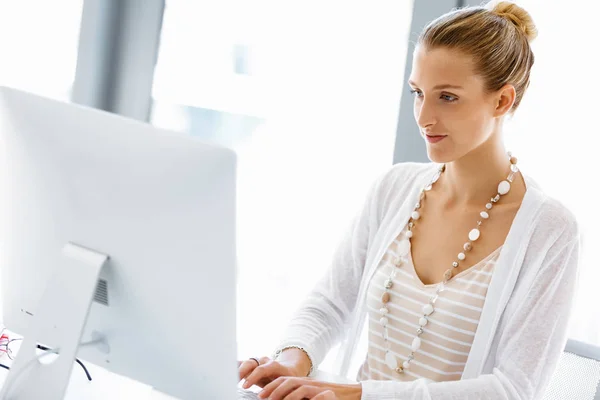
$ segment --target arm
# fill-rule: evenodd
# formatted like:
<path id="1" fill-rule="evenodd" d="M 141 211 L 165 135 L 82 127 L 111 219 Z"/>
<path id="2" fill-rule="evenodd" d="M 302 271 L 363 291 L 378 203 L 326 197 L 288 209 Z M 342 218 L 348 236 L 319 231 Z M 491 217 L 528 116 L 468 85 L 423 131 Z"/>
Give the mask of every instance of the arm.
<path id="1" fill-rule="evenodd" d="M 528 292 L 524 302 L 516 306 L 497 337 L 498 343 L 493 372 L 476 378 L 457 381 L 429 383 L 422 379 L 411 382 L 379 381 L 366 381 L 362 383 L 362 400 L 415 400 L 419 399 L 434 400 L 471 400 L 481 399 L 504 400 L 521 400 L 541 398 L 555 368 L 566 342 L 569 316 L 576 283 L 579 246 L 579 237 L 575 228 L 572 235 L 563 235 L 548 251 L 536 278 Z"/>
<path id="2" fill-rule="evenodd" d="M 321 279 L 313 289 L 299 308 L 295 313 L 287 327 L 284 337 L 278 348 L 282 348 L 289 345 L 296 345 L 304 347 L 312 360 L 314 369 L 321 363 L 330 349 L 341 336 L 348 321 L 348 317 L 354 309 L 362 276 L 371 235 L 377 230 L 379 222 L 379 209 L 378 205 L 383 181 L 388 172 L 380 175 L 368 192 L 362 208 L 339 244 L 334 254 L 332 263 Z"/>

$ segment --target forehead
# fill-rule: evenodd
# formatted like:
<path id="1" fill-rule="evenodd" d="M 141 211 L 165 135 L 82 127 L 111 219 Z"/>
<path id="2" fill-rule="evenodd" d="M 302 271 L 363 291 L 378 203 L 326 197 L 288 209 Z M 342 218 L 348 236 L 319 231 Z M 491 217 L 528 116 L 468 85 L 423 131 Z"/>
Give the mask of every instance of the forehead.
<path id="1" fill-rule="evenodd" d="M 474 64 L 471 56 L 465 54 L 459 51 L 445 48 L 426 49 L 421 46 L 417 46 L 414 53 L 412 68 L 410 79 L 422 88 L 433 86 L 440 84 L 448 84 L 464 86 L 477 85 L 479 79 L 475 74 Z"/>

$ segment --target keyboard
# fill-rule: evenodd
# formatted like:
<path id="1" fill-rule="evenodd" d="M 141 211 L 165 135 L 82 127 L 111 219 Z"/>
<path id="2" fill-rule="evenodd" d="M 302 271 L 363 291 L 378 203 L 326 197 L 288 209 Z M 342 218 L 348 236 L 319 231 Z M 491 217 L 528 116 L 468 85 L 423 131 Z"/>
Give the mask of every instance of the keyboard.
<path id="1" fill-rule="evenodd" d="M 256 392 L 239 387 L 238 390 L 238 400 L 260 400 L 257 393 Z"/>

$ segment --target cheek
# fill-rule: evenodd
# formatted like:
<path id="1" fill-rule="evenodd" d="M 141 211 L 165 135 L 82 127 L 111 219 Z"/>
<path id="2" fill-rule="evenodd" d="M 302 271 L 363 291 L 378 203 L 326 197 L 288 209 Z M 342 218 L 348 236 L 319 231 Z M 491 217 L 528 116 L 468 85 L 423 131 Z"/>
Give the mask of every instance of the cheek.
<path id="1" fill-rule="evenodd" d="M 469 113 L 466 117 L 465 121 L 469 123 L 473 128 L 475 130 L 479 131 L 486 130 L 489 122 L 489 120 L 485 114 L 485 113 L 477 109 L 474 109 L 474 112 Z"/>
<path id="2" fill-rule="evenodd" d="M 444 105 L 438 108 L 438 124 L 441 125 L 441 130 L 445 131 L 449 133 L 453 142 L 458 145 L 465 145 L 471 143 L 480 142 L 480 137 L 482 130 L 482 119 L 480 113 L 474 107 L 467 104 L 454 104 L 452 105 Z"/>
<path id="3" fill-rule="evenodd" d="M 471 126 L 477 126 L 481 124 L 482 120 L 482 115 L 477 108 L 468 104 L 456 104 L 445 109 L 445 115 L 448 120 L 452 120 L 456 124 L 460 125 L 464 127 Z"/>
<path id="4" fill-rule="evenodd" d="M 484 141 L 488 135 L 487 133 L 489 130 L 488 121 L 482 113 L 478 113 L 476 109 L 471 108 L 471 109 L 460 114 L 460 118 L 456 122 L 455 126 L 460 129 L 461 142 L 478 143 Z M 459 132 L 455 130 L 455 132 Z"/>

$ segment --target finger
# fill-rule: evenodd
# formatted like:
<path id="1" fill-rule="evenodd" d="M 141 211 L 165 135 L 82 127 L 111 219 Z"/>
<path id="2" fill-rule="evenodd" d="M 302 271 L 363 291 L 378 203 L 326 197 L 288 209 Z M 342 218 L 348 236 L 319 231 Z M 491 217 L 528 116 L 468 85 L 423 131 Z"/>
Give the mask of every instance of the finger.
<path id="1" fill-rule="evenodd" d="M 314 398 L 313 396 L 312 400 L 337 400 L 337 398 L 334 392 L 330 390 L 328 390 L 317 394 Z"/>
<path id="2" fill-rule="evenodd" d="M 268 384 L 272 381 L 272 377 L 264 377 L 260 379 L 256 382 L 253 384 L 262 388 Z M 255 361 L 255 365 L 253 369 L 259 366 L 270 362 L 272 360 L 268 357 L 263 357 L 259 359 L 259 363 L 257 366 Z"/>
<path id="3" fill-rule="evenodd" d="M 272 360 L 268 357 L 261 357 L 259 360 L 260 365 L 265 364 L 266 364 Z"/>
<path id="4" fill-rule="evenodd" d="M 255 382 L 255 386 L 257 386 L 261 388 L 263 388 L 267 385 L 272 382 L 273 378 L 274 377 L 267 377 L 260 379 L 256 384 Z"/>
<path id="5" fill-rule="evenodd" d="M 246 381 L 243 385 L 243 389 L 247 389 L 258 382 L 267 377 L 269 377 L 275 374 L 278 367 L 278 363 L 269 362 L 269 363 L 261 365 L 257 367 L 246 377 Z"/>
<path id="6" fill-rule="evenodd" d="M 262 391 L 258 393 L 258 397 L 261 399 L 267 398 L 272 399 L 271 395 L 273 392 L 275 390 L 282 384 L 287 380 L 292 378 L 284 377 L 278 377 L 270 383 L 264 387 Z"/>
<path id="7" fill-rule="evenodd" d="M 239 365 L 238 369 L 240 376 L 240 380 L 244 378 L 250 374 L 254 369 L 256 366 L 256 364 L 253 360 L 252 363 L 248 361 L 242 361 Z M 254 365 L 251 364 L 254 363 Z"/>
<path id="8" fill-rule="evenodd" d="M 281 400 L 285 398 L 293 392 L 299 387 L 303 386 L 304 382 L 302 379 L 287 377 L 289 378 L 283 378 L 277 386 L 271 393 L 262 398 L 267 397 L 271 400 Z"/>
<path id="9" fill-rule="evenodd" d="M 319 387 L 323 390 L 327 390 L 327 383 L 315 380 L 312 378 L 300 378 L 294 377 L 282 376 L 275 379 L 267 385 L 265 385 L 263 389 L 259 394 L 259 398 L 265 398 L 269 397 L 269 399 L 273 398 L 271 395 L 278 387 L 288 380 L 292 380 L 299 383 L 297 386 L 307 385 L 308 386 Z"/>
<path id="10" fill-rule="evenodd" d="M 302 385 L 294 390 L 289 394 L 281 400 L 295 400 L 312 399 L 320 394 L 325 389 L 313 386 L 306 385 Z"/>
<path id="11" fill-rule="evenodd" d="M 239 379 L 241 380 L 245 378 L 258 366 L 256 362 L 253 360 L 248 360 L 241 362 L 241 364 L 239 367 Z"/>

